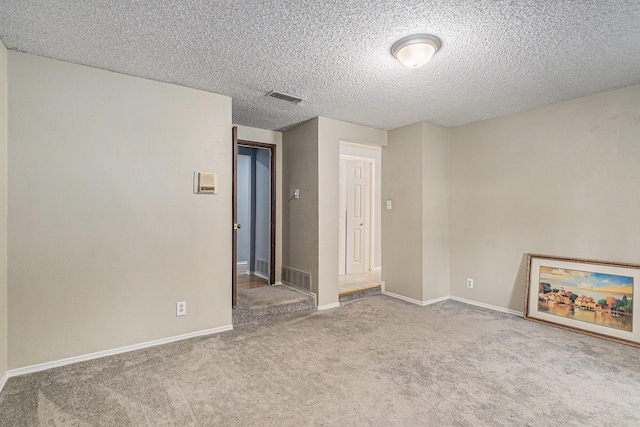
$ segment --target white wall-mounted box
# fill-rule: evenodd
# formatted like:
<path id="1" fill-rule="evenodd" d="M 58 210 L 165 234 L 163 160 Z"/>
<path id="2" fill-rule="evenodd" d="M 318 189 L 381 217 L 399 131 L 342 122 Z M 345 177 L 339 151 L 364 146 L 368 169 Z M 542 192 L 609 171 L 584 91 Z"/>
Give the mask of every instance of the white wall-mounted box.
<path id="1" fill-rule="evenodd" d="M 195 185 L 194 192 L 198 194 L 217 194 L 218 190 L 217 178 L 217 174 L 213 173 L 203 172 L 195 172 L 194 175 L 194 179 Z"/>

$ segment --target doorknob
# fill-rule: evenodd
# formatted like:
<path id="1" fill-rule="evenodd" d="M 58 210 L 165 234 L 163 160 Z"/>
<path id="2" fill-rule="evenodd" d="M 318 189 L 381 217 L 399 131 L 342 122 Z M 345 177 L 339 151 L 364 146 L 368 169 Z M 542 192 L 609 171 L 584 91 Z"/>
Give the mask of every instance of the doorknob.
<path id="1" fill-rule="evenodd" d="M 241 224 L 239 223 L 235 223 L 234 226 L 234 230 L 242 229 L 241 228 Z"/>

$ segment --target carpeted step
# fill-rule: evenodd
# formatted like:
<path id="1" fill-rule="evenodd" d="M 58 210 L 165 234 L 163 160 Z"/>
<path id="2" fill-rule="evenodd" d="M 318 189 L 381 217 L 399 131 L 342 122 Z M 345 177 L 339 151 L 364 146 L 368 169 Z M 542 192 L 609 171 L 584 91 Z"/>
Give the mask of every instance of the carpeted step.
<path id="1" fill-rule="evenodd" d="M 342 293 L 339 296 L 339 302 L 345 302 L 357 299 L 367 297 L 365 296 L 380 294 L 381 292 L 381 285 L 376 286 Z"/>
<path id="2" fill-rule="evenodd" d="M 312 296 L 292 289 L 285 286 L 263 286 L 263 287 L 241 290 L 237 290 L 237 306 L 233 311 L 233 325 L 237 325 L 280 315 L 306 310 L 310 310 L 315 309 L 315 302 Z"/>

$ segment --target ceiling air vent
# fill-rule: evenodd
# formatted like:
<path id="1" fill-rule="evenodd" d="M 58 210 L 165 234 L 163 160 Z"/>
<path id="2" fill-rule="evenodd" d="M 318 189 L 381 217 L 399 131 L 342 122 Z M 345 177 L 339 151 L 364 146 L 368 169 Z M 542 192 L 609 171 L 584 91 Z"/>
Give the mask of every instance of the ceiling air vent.
<path id="1" fill-rule="evenodd" d="M 279 99 L 285 101 L 295 104 L 298 104 L 303 101 L 303 99 L 292 95 L 272 90 L 266 94 L 266 96 Z"/>

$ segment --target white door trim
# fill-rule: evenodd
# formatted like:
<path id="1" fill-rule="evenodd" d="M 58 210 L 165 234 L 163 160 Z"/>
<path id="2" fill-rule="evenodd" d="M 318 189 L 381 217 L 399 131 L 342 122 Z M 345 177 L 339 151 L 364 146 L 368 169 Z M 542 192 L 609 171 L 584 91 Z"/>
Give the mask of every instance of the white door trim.
<path id="1" fill-rule="evenodd" d="M 339 175 L 339 237 L 339 267 L 338 274 L 342 275 L 346 273 L 346 197 L 346 178 L 347 160 L 340 158 Z"/>
<path id="2" fill-rule="evenodd" d="M 378 202 L 375 197 L 375 159 L 371 158 L 340 154 L 340 160 L 353 161 L 358 161 L 366 163 L 369 167 L 368 194 L 368 231 L 366 241 L 367 258 L 366 263 L 367 271 L 372 271 L 375 266 L 375 246 L 376 242 L 375 237 L 375 207 Z M 347 241 L 341 236 L 339 256 L 343 256 L 346 251 Z M 343 185 L 346 190 L 346 182 L 340 182 L 340 193 L 341 201 L 339 205 L 342 205 L 343 189 Z M 340 270 L 340 274 L 346 273 L 346 261 L 344 270 L 342 267 L 344 262 L 339 261 Z M 340 213 L 340 221 L 342 221 L 342 217 L 344 213 L 341 206 Z M 346 209 L 346 203 L 343 208 Z M 345 222 L 345 230 L 347 224 Z"/>

